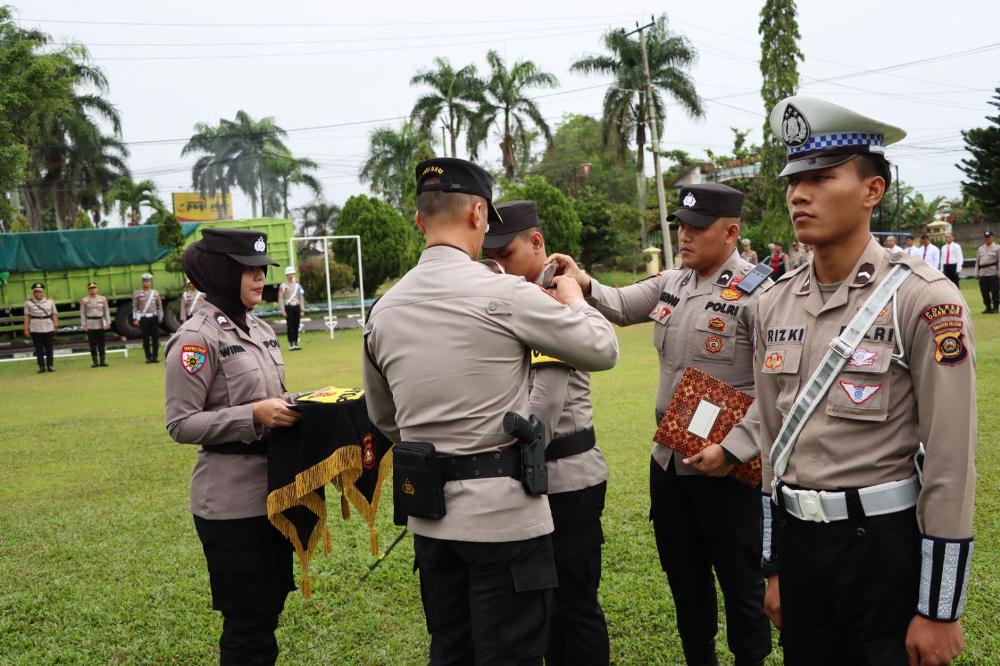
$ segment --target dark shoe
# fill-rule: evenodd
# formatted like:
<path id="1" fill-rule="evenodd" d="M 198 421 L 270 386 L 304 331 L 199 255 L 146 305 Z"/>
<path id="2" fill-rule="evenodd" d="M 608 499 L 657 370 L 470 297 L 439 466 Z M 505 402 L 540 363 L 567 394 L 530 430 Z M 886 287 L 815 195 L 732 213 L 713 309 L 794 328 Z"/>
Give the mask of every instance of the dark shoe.
<path id="1" fill-rule="evenodd" d="M 145 362 L 146 364 L 150 364 L 153 363 L 152 359 L 147 358 Z"/>
<path id="2" fill-rule="evenodd" d="M 45 373 L 46 371 L 47 370 L 43 367 L 37 370 L 37 373 Z"/>
<path id="3" fill-rule="evenodd" d="M 991 308 L 987 308 L 980 314 L 991 314 L 992 312 Z"/>
<path id="4" fill-rule="evenodd" d="M 97 368 L 98 366 L 98 365 L 97 361 L 93 361 L 91 367 L 93 368 Z"/>
<path id="5" fill-rule="evenodd" d="M 48 372 L 55 372 L 55 370 L 53 366 L 49 366 L 47 369 Z"/>
<path id="6" fill-rule="evenodd" d="M 99 364 L 100 367 L 109 367 L 107 363 L 103 360 L 101 360 L 101 362 Z"/>

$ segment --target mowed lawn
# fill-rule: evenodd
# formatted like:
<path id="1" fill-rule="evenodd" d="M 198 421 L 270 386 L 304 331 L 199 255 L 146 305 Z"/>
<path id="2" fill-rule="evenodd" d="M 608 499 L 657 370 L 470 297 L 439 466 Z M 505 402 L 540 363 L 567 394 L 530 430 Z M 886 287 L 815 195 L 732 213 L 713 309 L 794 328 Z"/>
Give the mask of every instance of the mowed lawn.
<path id="1" fill-rule="evenodd" d="M 90 369 L 89 357 L 58 361 L 56 374 L 36 375 L 32 361 L 0 365 L 0 664 L 209 664 L 216 662 L 220 615 L 211 611 L 206 568 L 187 506 L 187 491 L 196 449 L 171 442 L 163 426 L 163 367 L 145 365 L 140 352 L 126 360 L 115 353 L 109 369 Z M 611 632 L 613 662 L 620 664 L 683 664 L 674 622 L 673 604 L 658 562 L 647 516 L 647 474 L 657 367 L 650 324 L 619 330 L 622 352 L 618 368 L 593 376 L 598 439 L 612 470 L 605 521 L 606 538 L 602 597 Z M 360 580 L 370 562 L 367 529 L 356 515 L 344 523 L 331 497 L 333 552 L 314 559 L 314 598 L 306 603 L 297 592 L 290 596 L 279 631 L 283 664 L 424 664 L 428 641 L 420 607 L 417 578 L 412 572 L 412 541 L 408 538 L 364 584 Z M 1000 664 L 1000 553 L 1000 436 L 1000 316 L 976 315 L 980 425 L 975 559 L 965 625 L 968 648 L 960 664 Z M 306 334 L 301 353 L 285 353 L 289 390 L 300 391 L 325 385 L 358 386 L 361 333 L 355 330 L 338 332 L 335 342 L 320 334 Z M 398 530 L 392 524 L 389 497 L 380 510 L 381 544 L 386 547 Z M 980 312 L 978 292 L 968 283 L 965 293 L 973 312 Z M 721 658 L 731 664 L 723 635 L 719 636 Z M 777 652 L 769 663 L 781 663 Z"/>

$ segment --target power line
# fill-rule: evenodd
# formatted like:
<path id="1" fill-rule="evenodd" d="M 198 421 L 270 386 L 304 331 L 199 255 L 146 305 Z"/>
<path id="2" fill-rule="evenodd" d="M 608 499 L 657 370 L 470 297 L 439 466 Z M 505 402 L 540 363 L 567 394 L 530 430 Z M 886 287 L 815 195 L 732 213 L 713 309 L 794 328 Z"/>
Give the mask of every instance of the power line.
<path id="1" fill-rule="evenodd" d="M 145 27 L 186 27 L 209 28 L 295 28 L 342 27 L 346 28 L 361 27 L 382 27 L 424 25 L 458 25 L 516 23 L 536 23 L 548 21 L 562 22 L 584 20 L 634 18 L 634 13 L 613 15 L 542 17 L 495 19 L 446 20 L 422 21 L 376 22 L 301 23 L 194 23 L 172 22 L 134 22 L 20 18 L 21 21 L 40 23 Z"/>

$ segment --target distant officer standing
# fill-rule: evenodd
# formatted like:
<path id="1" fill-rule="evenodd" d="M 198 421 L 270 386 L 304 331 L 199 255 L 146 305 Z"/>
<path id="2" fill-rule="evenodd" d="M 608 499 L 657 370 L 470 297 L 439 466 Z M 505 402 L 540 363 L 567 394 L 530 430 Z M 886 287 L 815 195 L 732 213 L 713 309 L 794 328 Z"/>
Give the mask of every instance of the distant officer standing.
<path id="1" fill-rule="evenodd" d="M 298 344 L 299 336 L 300 320 L 304 302 L 304 289 L 296 280 L 295 268 L 289 265 L 285 270 L 285 280 L 279 287 L 279 306 L 286 321 L 286 333 L 289 344 L 289 350 L 300 350 L 301 348 Z"/>
<path id="2" fill-rule="evenodd" d="M 530 349 L 559 358 L 581 371 L 607 370 L 617 361 L 618 347 L 612 326 L 586 302 L 573 280 L 556 277 L 554 294 L 514 276 L 496 274 L 473 259 L 479 256 L 488 225 L 503 225 L 492 203 L 492 180 L 486 171 L 465 160 L 437 157 L 416 165 L 417 225 L 428 241 L 418 263 L 376 303 L 366 323 L 363 366 L 368 412 L 374 424 L 397 445 L 394 454 L 394 481 L 415 503 L 425 496 L 435 501 L 410 508 L 407 528 L 414 533 L 415 560 L 428 632 L 431 634 L 430 664 L 541 664 L 547 643 L 552 594 L 558 584 L 550 535 L 554 528 L 546 496 L 527 493 L 530 482 L 521 466 L 521 448 L 504 432 L 503 421 L 508 410 L 527 416 Z M 422 468 L 437 472 L 410 478 L 400 448 L 408 450 L 411 462 L 424 452 Z M 439 473 L 443 490 L 428 480 Z"/>
<path id="3" fill-rule="evenodd" d="M 58 325 L 58 314 L 54 300 L 45 297 L 45 285 L 40 282 L 34 282 L 32 286 L 32 298 L 25 301 L 24 306 L 24 336 L 32 338 L 38 367 L 38 373 L 54 372 L 53 343 L 54 333 Z"/>
<path id="4" fill-rule="evenodd" d="M 740 254 L 741 258 L 746 262 L 755 265 L 759 263 L 757 253 L 752 248 L 750 239 L 742 239 L 741 244 L 742 251 Z"/>
<path id="5" fill-rule="evenodd" d="M 976 262 L 976 275 L 979 282 L 981 294 L 985 307 L 983 314 L 996 314 L 1000 305 L 1000 279 L 998 269 L 1000 265 L 1000 245 L 995 244 L 993 232 L 989 230 L 983 233 L 985 243 L 977 249 Z"/>
<path id="6" fill-rule="evenodd" d="M 947 233 L 945 236 L 945 243 L 940 249 L 940 264 L 939 269 L 959 288 L 960 273 L 964 260 L 961 246 L 956 242 L 953 234 Z"/>
<path id="7" fill-rule="evenodd" d="M 786 665 L 945 665 L 964 649 L 961 624 L 971 563 L 976 411 L 974 340 L 969 314 L 956 287 L 924 260 L 881 248 L 870 234 L 871 217 L 892 179 L 884 147 L 905 137 L 905 131 L 820 99 L 798 96 L 780 101 L 769 116 L 773 131 L 788 147 L 786 203 L 798 238 L 814 247 L 814 260 L 783 278 L 759 299 L 755 372 L 764 482 L 764 558 L 769 579 L 765 602 L 769 616 L 782 630 Z"/>
<path id="8" fill-rule="evenodd" d="M 91 281 L 88 285 L 88 295 L 81 300 L 80 313 L 81 325 L 87 335 L 92 361 L 92 368 L 109 366 L 106 362 L 105 332 L 110 328 L 110 310 L 107 298 L 98 293 L 98 285 Z"/>
<path id="9" fill-rule="evenodd" d="M 758 490 L 726 476 L 736 463 L 748 461 L 757 455 L 755 424 L 743 420 L 722 444 L 712 445 L 687 460 L 665 447 L 654 445 L 650 465 L 650 511 L 660 560 L 674 598 L 678 629 L 688 665 L 717 665 L 715 638 L 718 629 L 715 577 L 724 593 L 728 645 L 738 665 L 761 664 L 771 649 L 770 629 L 762 608 L 764 589 L 759 557 L 761 512 Z M 678 238 L 682 267 L 664 272 L 624 288 L 608 288 L 579 269 L 572 259 L 561 254 L 550 257 L 590 295 L 588 301 L 618 326 L 654 321 L 653 342 L 659 354 L 660 376 L 656 404 L 657 424 L 666 410 L 685 368 L 693 367 L 753 396 L 752 335 L 756 300 L 770 280 L 747 294 L 737 288 L 755 266 L 743 261 L 736 250 L 744 194 L 723 184 L 702 184 L 683 187 L 680 192 L 681 207 L 667 218 L 679 223 Z"/>
<path id="10" fill-rule="evenodd" d="M 555 593 L 549 640 L 545 655 L 546 666 L 579 666 L 608 664 L 610 656 L 607 624 L 598 596 L 601 573 L 601 547 L 604 541 L 601 523 L 609 473 L 602 453 L 596 446 L 590 390 L 590 373 L 578 370 L 556 358 L 533 351 L 531 358 L 529 413 L 538 416 L 545 428 L 549 503 L 555 528 L 552 537 L 559 586 Z M 484 243 L 484 254 L 500 263 L 506 273 L 536 284 L 545 278 L 546 248 L 535 201 L 514 201 L 496 206 L 505 224 L 489 228 Z"/>
<path id="11" fill-rule="evenodd" d="M 233 229 L 206 229 L 201 240 L 186 249 L 183 256 L 184 271 L 207 296 L 208 303 L 183 324 L 166 344 L 165 413 L 167 431 L 176 442 L 201 445 L 191 479 L 190 508 L 207 563 L 213 608 L 223 614 L 223 628 L 219 643 L 222 666 L 274 665 L 279 649 L 274 633 L 288 592 L 294 589 L 291 544 L 266 518 L 268 429 L 290 426 L 301 417 L 286 403 L 284 368 L 279 345 L 270 326 L 249 313 L 261 302 L 266 267 L 277 264 L 266 254 L 266 235 L 256 231 Z"/>
<path id="12" fill-rule="evenodd" d="M 179 312 L 179 318 L 181 323 L 183 323 L 193 316 L 204 303 L 205 294 L 198 290 L 188 278 L 186 288 L 181 297 Z"/>
<path id="13" fill-rule="evenodd" d="M 145 272 L 142 276 L 142 288 L 134 292 L 132 305 L 133 319 L 133 326 L 137 326 L 141 329 L 143 347 L 147 363 L 158 363 L 159 339 L 159 327 L 163 320 L 163 308 L 161 296 L 157 290 L 152 288 L 153 275 Z"/>

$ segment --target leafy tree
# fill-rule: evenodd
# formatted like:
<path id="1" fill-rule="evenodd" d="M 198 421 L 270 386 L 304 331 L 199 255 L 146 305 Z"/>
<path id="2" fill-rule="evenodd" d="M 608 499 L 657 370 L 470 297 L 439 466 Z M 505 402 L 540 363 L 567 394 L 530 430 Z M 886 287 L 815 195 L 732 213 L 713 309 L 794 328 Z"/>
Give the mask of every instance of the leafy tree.
<path id="1" fill-rule="evenodd" d="M 425 134 L 430 135 L 434 124 L 440 119 L 447 130 L 450 141 L 451 156 L 456 157 L 457 140 L 460 133 L 468 123 L 473 113 L 472 103 L 481 97 L 481 84 L 478 79 L 475 65 L 470 64 L 456 71 L 446 58 L 437 57 L 434 61 L 435 68 L 419 70 L 411 79 L 411 85 L 425 85 L 431 88 L 430 92 L 425 93 L 418 98 L 411 113 L 411 120 Z M 442 145 L 442 153 L 447 156 L 447 146 Z"/>
<path id="2" fill-rule="evenodd" d="M 76 229 L 86 229 L 93 228 L 94 225 L 89 215 L 83 209 L 78 210 L 74 219 L 73 228 Z"/>
<path id="3" fill-rule="evenodd" d="M 415 188 L 414 170 L 417 156 L 429 151 L 429 137 L 413 124 L 406 122 L 397 130 L 387 127 L 374 128 L 369 137 L 369 155 L 358 176 L 362 182 L 369 183 L 372 191 L 402 212 L 408 190 Z"/>
<path id="4" fill-rule="evenodd" d="M 638 245 L 630 232 L 634 230 L 634 221 L 638 212 L 630 205 L 611 202 L 605 195 L 588 187 L 582 197 L 573 200 L 573 206 L 581 223 L 580 250 L 579 257 L 585 267 L 591 270 L 597 264 L 638 249 Z"/>
<path id="5" fill-rule="evenodd" d="M 157 242 L 160 246 L 171 250 L 165 261 L 165 268 L 171 272 L 179 272 L 183 271 L 181 249 L 184 244 L 185 239 L 182 228 L 176 216 L 161 203 L 157 203 L 154 207 L 154 211 L 150 216 L 147 223 L 157 226 Z"/>
<path id="6" fill-rule="evenodd" d="M 966 147 L 971 157 L 963 159 L 959 167 L 968 178 L 962 185 L 964 191 L 978 202 L 983 212 L 991 219 L 1000 219 L 1000 114 L 986 117 L 990 124 L 985 127 L 967 130 L 962 132 Z M 1000 87 L 996 87 L 994 98 L 988 103 L 1000 111 Z"/>
<path id="7" fill-rule="evenodd" d="M 567 115 L 554 133 L 551 144 L 531 173 L 545 177 L 547 181 L 569 196 L 576 196 L 586 187 L 603 195 L 613 202 L 628 203 L 635 201 L 635 188 L 634 175 L 620 155 L 605 145 L 602 138 L 602 129 L 600 121 L 586 115 Z"/>
<path id="8" fill-rule="evenodd" d="M 527 60 L 518 60 L 509 68 L 497 52 L 491 49 L 486 56 L 490 71 L 482 86 L 482 95 L 471 121 L 467 136 L 468 150 L 472 159 L 476 158 L 481 147 L 487 142 L 491 128 L 495 129 L 500 138 L 500 146 L 505 177 L 513 181 L 517 169 L 518 141 L 523 142 L 533 127 L 540 131 L 547 141 L 551 141 L 551 132 L 538 106 L 527 94 L 528 90 L 538 88 L 553 88 L 559 84 L 555 75 L 540 70 L 534 62 Z"/>
<path id="9" fill-rule="evenodd" d="M 306 301 L 317 302 L 326 302 L 326 273 L 324 269 L 322 256 L 313 256 L 300 261 L 297 267 L 299 281 L 305 292 Z M 353 268 L 350 264 L 337 261 L 331 256 L 329 266 L 331 292 L 336 293 L 352 287 L 356 282 L 356 276 Z"/>
<path id="10" fill-rule="evenodd" d="M 797 43 L 800 37 L 795 0 L 766 0 L 760 12 L 760 21 L 758 29 L 761 39 L 760 69 L 762 77 L 761 92 L 766 114 L 781 100 L 795 94 L 799 86 L 798 62 L 804 58 Z M 793 238 L 793 227 L 789 223 L 785 199 L 786 183 L 777 177 L 787 160 L 787 150 L 780 138 L 772 135 L 769 121 L 764 119 L 760 177 L 762 184 L 763 216 L 761 222 L 763 234 L 770 237 L 770 242 L 782 242 L 786 244 Z"/>
<path id="11" fill-rule="evenodd" d="M 317 178 L 308 172 L 318 169 L 319 165 L 313 160 L 306 158 L 296 158 L 287 149 L 282 152 L 265 152 L 263 158 L 264 180 L 270 184 L 267 190 L 268 210 L 273 211 L 281 210 L 284 218 L 290 217 L 288 202 L 289 193 L 292 186 L 303 186 L 310 190 L 315 198 L 322 195 L 322 185 Z"/>
<path id="12" fill-rule="evenodd" d="M 624 155 L 635 138 L 635 179 L 637 195 L 637 210 L 644 213 L 647 209 L 647 179 L 645 173 L 646 124 L 648 108 L 642 58 L 638 39 L 625 37 L 622 30 L 612 30 L 604 35 L 604 45 L 611 55 L 595 55 L 582 57 L 571 65 L 571 71 L 614 76 L 615 80 L 604 94 L 602 124 L 604 144 Z M 666 93 L 678 103 L 690 117 L 702 117 L 704 113 L 702 103 L 688 70 L 697 58 L 696 51 L 686 37 L 670 32 L 666 15 L 661 15 L 646 34 L 646 45 L 651 81 L 654 87 L 653 104 L 659 126 L 664 127 L 665 105 L 660 92 Z M 648 244 L 644 223 L 641 227 L 643 248 Z"/>
<path id="13" fill-rule="evenodd" d="M 340 235 L 360 235 L 365 286 L 367 293 L 374 293 L 385 280 L 399 277 L 409 266 L 408 255 L 411 224 L 407 223 L 397 209 L 385 202 L 365 195 L 355 195 L 346 201 L 337 218 L 337 230 Z M 339 256 L 350 256 L 354 249 L 353 241 L 338 241 L 335 249 Z"/>
<path id="14" fill-rule="evenodd" d="M 503 196 L 502 201 L 529 200 L 536 202 L 539 216 L 548 248 L 554 252 L 561 252 L 575 256 L 579 255 L 582 226 L 575 208 L 567 197 L 557 188 L 551 185 L 542 176 L 527 176 L 522 184 L 506 181 L 503 185 Z"/>
<path id="15" fill-rule="evenodd" d="M 127 226 L 134 226 L 140 223 L 142 215 L 141 209 L 144 205 L 154 211 L 163 208 L 163 204 L 156 194 L 156 184 L 151 180 L 144 180 L 136 182 L 126 178 L 122 178 L 115 183 L 105 197 L 104 204 L 107 211 L 117 206 L 120 218 L 124 224 L 127 217 Z"/>

